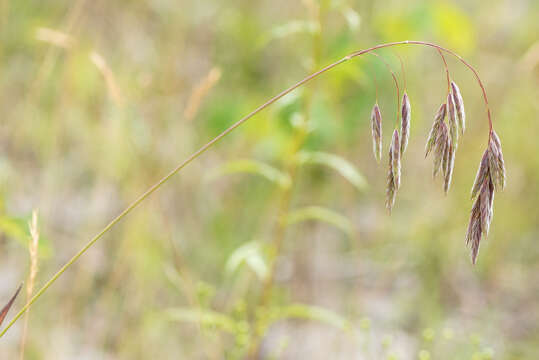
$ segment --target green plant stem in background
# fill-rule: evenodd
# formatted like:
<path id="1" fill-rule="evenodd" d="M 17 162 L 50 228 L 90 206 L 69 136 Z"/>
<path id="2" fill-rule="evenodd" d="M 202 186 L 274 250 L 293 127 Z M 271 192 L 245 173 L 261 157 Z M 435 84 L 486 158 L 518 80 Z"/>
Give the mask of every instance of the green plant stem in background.
<path id="1" fill-rule="evenodd" d="M 268 260 L 269 264 L 269 270 L 268 275 L 263 284 L 259 303 L 259 307 L 263 307 L 269 303 L 275 283 L 275 274 L 278 258 L 281 252 L 286 233 L 286 219 L 290 211 L 291 200 L 293 193 L 293 189 L 297 175 L 298 166 L 295 160 L 295 156 L 301 148 L 307 133 L 303 126 L 299 131 L 295 139 L 295 144 L 290 158 L 292 158 L 286 172 L 290 175 L 291 182 L 291 186 L 283 189 L 279 206 L 277 224 L 273 241 Z M 260 342 L 264 334 L 254 334 L 254 340 L 249 350 L 247 358 L 255 358 L 259 350 Z"/>
<path id="2" fill-rule="evenodd" d="M 271 105 L 284 96 L 313 79 L 326 72 L 351 59 L 377 49 L 406 44 L 413 44 L 431 47 L 445 52 L 454 56 L 472 71 L 478 83 L 481 88 L 486 107 L 490 130 L 492 127 L 492 120 L 485 88 L 476 70 L 460 56 L 452 51 L 435 44 L 421 41 L 401 41 L 382 44 L 366 49 L 354 52 L 310 75 L 275 96 L 232 125 L 202 147 L 181 163 L 134 201 L 118 215 L 96 235 L 64 265 L 43 286 L 23 307 L 6 326 L 0 333 L 1 338 L 9 329 L 43 294 L 50 286 L 98 240 L 102 237 L 127 215 L 164 184 L 177 173 L 209 149 L 227 135 L 259 112 Z M 493 132 L 489 131 L 489 136 Z"/>
<path id="3" fill-rule="evenodd" d="M 279 206 L 278 217 L 273 241 L 268 260 L 269 264 L 269 270 L 268 275 L 263 283 L 258 308 L 264 308 L 270 303 L 275 283 L 275 275 L 278 259 L 281 253 L 286 234 L 287 220 L 290 210 L 292 197 L 295 183 L 297 178 L 298 164 L 296 158 L 303 145 L 308 134 L 310 119 L 311 107 L 314 90 L 304 92 L 304 97 L 303 112 L 304 118 L 294 137 L 291 151 L 288 157 L 290 160 L 287 166 L 287 172 L 290 176 L 291 182 L 291 186 L 283 189 Z M 327 1 L 323 1 L 319 6 L 313 4 L 310 10 L 312 19 L 317 25 L 317 31 L 313 34 L 312 41 L 313 72 L 320 66 L 323 44 L 322 36 L 323 20 L 323 16 L 327 7 Z M 265 333 L 257 333 L 259 327 L 257 323 L 254 327 L 253 341 L 248 351 L 247 358 L 256 358 L 259 354 L 261 342 Z"/>

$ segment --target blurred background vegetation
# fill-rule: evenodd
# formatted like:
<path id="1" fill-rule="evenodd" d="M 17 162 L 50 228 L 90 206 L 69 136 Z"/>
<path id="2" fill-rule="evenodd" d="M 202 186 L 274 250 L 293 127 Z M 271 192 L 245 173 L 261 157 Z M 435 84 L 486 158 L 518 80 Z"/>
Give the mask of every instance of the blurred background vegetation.
<path id="1" fill-rule="evenodd" d="M 238 0 L 54 1 L 0 0 L 0 302 L 4 304 L 29 271 L 29 221 L 33 209 L 39 209 L 39 287 L 101 228 L 150 185 L 210 139 L 270 97 L 311 72 L 354 51 L 381 43 L 410 39 L 432 41 L 456 51 L 476 66 L 488 89 L 496 129 L 504 146 L 509 186 L 496 197 L 490 237 L 482 243 L 477 266 L 473 267 L 463 241 L 471 205 L 469 193 L 487 138 L 488 126 L 479 88 L 468 70 L 448 56 L 450 73 L 463 91 L 469 126 L 458 149 L 452 190 L 444 197 L 440 181 L 431 181 L 431 161 L 424 161 L 423 148 L 435 112 L 447 91 L 442 64 L 436 51 L 418 46 L 397 47 L 378 51 L 403 79 L 397 54 L 403 58 L 412 108 L 411 142 L 404 158 L 402 184 L 392 216 L 384 210 L 387 147 L 395 119 L 396 94 L 387 70 L 375 56 L 364 56 L 337 68 L 266 109 L 180 173 L 102 239 L 31 307 L 25 353 L 26 359 L 239 359 L 247 357 L 269 359 L 535 359 L 539 353 L 539 190 L 538 121 L 539 75 L 539 2 L 531 0 L 451 1 L 332 0 L 260 1 Z M 369 114 L 375 99 L 375 77 L 384 121 L 384 161 L 378 166 L 372 156 Z M 19 358 L 22 320 L 0 340 L 2 359 Z M 25 303 L 24 290 L 7 319 Z"/>

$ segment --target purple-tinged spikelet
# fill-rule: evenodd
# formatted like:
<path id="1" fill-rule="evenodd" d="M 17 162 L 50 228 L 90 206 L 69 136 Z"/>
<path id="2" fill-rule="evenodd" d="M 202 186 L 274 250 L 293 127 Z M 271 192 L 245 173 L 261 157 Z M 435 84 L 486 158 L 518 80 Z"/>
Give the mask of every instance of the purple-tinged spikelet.
<path id="1" fill-rule="evenodd" d="M 456 148 L 458 144 L 458 126 L 457 122 L 456 115 L 455 103 L 454 103 L 452 94 L 448 94 L 447 100 L 448 112 L 448 122 L 450 133 L 451 142 L 454 148 Z"/>
<path id="2" fill-rule="evenodd" d="M 401 157 L 407 147 L 410 133 L 411 109 L 411 107 L 408 96 L 405 91 L 402 101 L 401 116 L 401 124 L 400 141 L 401 139 L 400 149 Z"/>
<path id="3" fill-rule="evenodd" d="M 445 180 L 445 177 L 448 171 L 449 157 L 450 153 L 451 141 L 450 136 L 447 136 L 445 141 L 445 145 L 443 150 L 442 161 L 441 170 L 442 168 L 442 174 Z"/>
<path id="4" fill-rule="evenodd" d="M 471 249 L 472 262 L 475 264 L 479 248 L 479 244 L 483 235 L 487 237 L 493 216 L 493 208 L 494 192 L 503 189 L 505 182 L 505 170 L 500 140 L 494 130 L 491 130 L 488 146 L 483 155 L 472 190 L 472 200 L 477 196 L 472 209 L 466 237 L 466 243 Z"/>
<path id="5" fill-rule="evenodd" d="M 493 129 L 490 134 L 489 145 L 488 149 L 489 155 L 489 165 L 492 177 L 492 181 L 496 191 L 501 190 L 505 187 L 505 167 L 501 145 L 499 138 Z"/>
<path id="6" fill-rule="evenodd" d="M 452 175 L 454 167 L 455 153 L 455 149 L 452 144 L 449 144 L 447 154 L 448 152 L 448 158 L 446 166 L 446 168 L 444 176 L 444 190 L 446 194 L 449 190 L 451 183 L 452 179 Z"/>
<path id="7" fill-rule="evenodd" d="M 493 208 L 494 188 L 489 175 L 483 179 L 483 180 L 479 194 L 473 205 L 472 209 L 466 237 L 466 244 L 471 248 L 471 253 L 472 263 L 475 264 L 477 258 L 480 242 L 483 235 L 486 237 L 488 233 L 493 214 Z"/>
<path id="8" fill-rule="evenodd" d="M 381 113 L 379 107 L 376 102 L 371 113 L 372 136 L 373 140 L 373 151 L 376 161 L 380 162 L 382 155 L 382 120 Z"/>
<path id="9" fill-rule="evenodd" d="M 390 145 L 388 159 L 389 157 L 388 172 L 387 178 L 386 197 L 386 207 L 390 214 L 395 201 L 396 193 L 396 189 L 393 174 L 393 161 L 392 157 L 393 152 L 392 145 Z"/>
<path id="10" fill-rule="evenodd" d="M 392 157 L 392 165 L 393 179 L 396 189 L 400 188 L 401 163 L 400 145 L 398 129 L 395 129 L 393 134 L 391 147 Z"/>
<path id="11" fill-rule="evenodd" d="M 434 146 L 436 142 L 436 140 L 439 135 L 440 128 L 445 118 L 446 114 L 446 105 L 444 102 L 440 107 L 436 115 L 435 114 L 434 122 L 430 131 L 427 142 L 426 147 L 426 152 L 425 156 L 426 158 Z"/>
<path id="12" fill-rule="evenodd" d="M 474 183 L 472 187 L 471 196 L 472 199 L 474 199 L 480 189 L 481 186 L 484 180 L 488 175 L 489 171 L 488 157 L 488 153 L 486 150 L 484 153 L 477 172 L 476 175 Z"/>
<path id="13" fill-rule="evenodd" d="M 451 81 L 451 88 L 456 111 L 458 117 L 461 134 L 463 134 L 465 130 L 465 122 L 466 124 L 464 106 L 462 96 L 458 87 L 455 82 Z"/>
<path id="14" fill-rule="evenodd" d="M 476 262 L 480 241 L 482 236 L 482 232 L 480 210 L 480 198 L 478 197 L 474 203 L 471 212 L 470 219 L 467 231 L 466 238 L 466 245 L 470 247 L 472 263 L 475 264 Z"/>
<path id="15" fill-rule="evenodd" d="M 444 155 L 446 153 L 446 149 L 448 144 L 448 139 L 449 135 L 447 125 L 443 121 L 439 127 L 439 132 L 434 145 L 434 156 L 433 165 L 434 163 L 433 172 L 433 178 L 435 177 L 442 166 Z M 445 169 L 442 169 L 442 172 L 445 173 Z"/>
<path id="16" fill-rule="evenodd" d="M 480 198 L 481 203 L 480 205 L 481 223 L 481 227 L 485 236 L 489 235 L 488 234 L 493 211 L 492 210 L 492 202 L 494 194 L 494 188 L 491 179 L 485 179 L 481 189 Z"/>

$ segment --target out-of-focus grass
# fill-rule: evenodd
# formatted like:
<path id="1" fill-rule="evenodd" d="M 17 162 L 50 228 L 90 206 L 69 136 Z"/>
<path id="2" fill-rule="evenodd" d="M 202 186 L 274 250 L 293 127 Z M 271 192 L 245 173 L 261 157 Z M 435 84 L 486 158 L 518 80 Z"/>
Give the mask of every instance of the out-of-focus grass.
<path id="1" fill-rule="evenodd" d="M 446 2 L 322 1 L 287 2 L 213 1 L 34 2 L 4 0 L 0 2 L 0 206 L 0 297 L 6 300 L 29 270 L 27 222 L 34 207 L 40 210 L 39 285 L 131 200 L 209 139 L 274 94 L 313 70 L 352 51 L 382 42 L 410 39 L 432 40 L 455 50 L 476 66 L 487 86 L 496 128 L 504 147 L 508 176 L 507 190 L 497 195 L 490 238 L 482 244 L 477 267 L 472 267 L 463 241 L 470 207 L 469 192 L 486 140 L 487 126 L 480 92 L 470 73 L 451 58 L 449 66 L 463 93 L 470 125 L 458 149 L 452 191 L 443 197 L 440 184 L 430 179 L 430 163 L 423 159 L 423 146 L 433 115 L 445 93 L 444 73 L 436 52 L 414 46 L 379 52 L 398 70 L 397 51 L 405 61 L 412 112 L 411 140 L 403 165 L 402 186 L 391 218 L 384 210 L 385 167 L 375 164 L 371 149 L 369 113 L 375 97 L 374 74 L 379 84 L 379 99 L 384 119 L 384 157 L 394 120 L 395 94 L 385 66 L 371 56 L 343 65 L 282 100 L 253 119 L 180 174 L 103 239 L 32 307 L 26 350 L 27 359 L 56 358 L 207 358 L 240 357 L 251 340 L 263 330 L 262 354 L 279 358 L 467 358 L 528 358 L 539 352 L 538 263 L 539 211 L 537 207 L 539 172 L 537 106 L 539 69 L 537 3 L 523 0 L 518 5 L 499 1 Z M 304 154 L 332 153 L 352 163 L 370 186 L 363 192 L 329 166 L 299 166 L 293 184 L 290 210 L 329 208 L 354 226 L 345 232 L 317 219 L 287 227 L 282 254 L 278 259 L 275 276 L 276 288 L 266 306 L 257 309 L 264 275 L 263 263 L 281 215 L 278 211 L 282 183 L 239 172 L 212 179 L 209 175 L 235 161 L 248 159 L 286 173 L 297 132 L 307 118 L 309 131 L 302 147 Z M 215 66 L 223 73 L 203 99 L 196 114 L 188 120 L 184 114 L 193 91 Z M 0 340 L 6 358 L 17 357 L 22 322 Z M 255 243 L 233 271 L 224 271 L 242 246 Z M 342 335 L 343 323 L 352 328 L 353 336 Z"/>

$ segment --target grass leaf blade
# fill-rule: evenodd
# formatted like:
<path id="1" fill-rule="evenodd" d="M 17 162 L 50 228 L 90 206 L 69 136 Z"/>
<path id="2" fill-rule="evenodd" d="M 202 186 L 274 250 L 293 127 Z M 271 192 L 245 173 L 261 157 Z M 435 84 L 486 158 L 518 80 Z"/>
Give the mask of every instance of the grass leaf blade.
<path id="1" fill-rule="evenodd" d="M 7 314 L 12 306 L 20 291 L 22 287 L 22 283 L 21 283 L 15 293 L 12 297 L 0 312 L 0 326 L 1 326 Z"/>
<path id="2" fill-rule="evenodd" d="M 303 151 L 298 154 L 298 160 L 300 164 L 317 164 L 326 166 L 336 171 L 353 185 L 360 191 L 365 191 L 368 187 L 368 183 L 356 167 L 348 161 L 341 157 L 333 154 L 322 152 L 313 152 Z"/>

